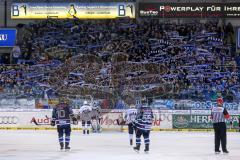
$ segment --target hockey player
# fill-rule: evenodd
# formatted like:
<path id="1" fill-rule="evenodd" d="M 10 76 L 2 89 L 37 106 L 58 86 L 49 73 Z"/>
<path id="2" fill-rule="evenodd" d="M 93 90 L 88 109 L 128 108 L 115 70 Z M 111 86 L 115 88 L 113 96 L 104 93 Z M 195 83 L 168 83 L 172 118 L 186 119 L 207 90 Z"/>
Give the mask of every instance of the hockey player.
<path id="1" fill-rule="evenodd" d="M 138 110 L 137 114 L 136 119 L 134 122 L 134 124 L 136 128 L 136 147 L 134 147 L 134 150 L 138 152 L 140 150 L 141 142 L 141 137 L 143 134 L 145 145 L 145 149 L 143 150 L 147 153 L 149 150 L 149 144 L 150 142 L 149 137 L 152 123 L 153 119 L 153 113 L 151 108 L 147 105 L 142 105 Z"/>
<path id="2" fill-rule="evenodd" d="M 101 108 L 98 106 L 96 105 L 92 107 L 92 124 L 93 132 L 96 133 L 96 132 L 100 133 L 101 128 L 100 124 L 101 114 Z"/>
<path id="3" fill-rule="evenodd" d="M 77 119 L 74 117 L 72 109 L 66 102 L 66 100 L 62 98 L 59 99 L 59 104 L 57 104 L 55 108 L 54 108 L 52 112 L 52 116 L 51 125 L 53 126 L 57 125 L 58 136 L 61 150 L 64 149 L 64 133 L 65 135 L 65 149 L 68 150 L 70 149 L 69 145 L 70 141 L 71 127 L 71 119 L 75 124 L 77 123 Z"/>
<path id="4" fill-rule="evenodd" d="M 80 119 L 82 120 L 83 134 L 87 134 L 85 133 L 89 134 L 89 132 L 91 124 L 92 112 L 91 114 L 92 108 L 88 103 L 87 101 L 84 101 L 83 105 L 80 109 Z"/>
<path id="5" fill-rule="evenodd" d="M 129 135 L 130 145 L 133 145 L 133 136 L 135 128 L 133 124 L 134 120 L 135 121 L 137 113 L 137 108 L 136 110 L 134 105 L 130 105 L 130 109 L 127 110 L 124 117 L 125 121 L 128 126 L 128 131 Z"/>
<path id="6" fill-rule="evenodd" d="M 222 98 L 218 98 L 217 101 L 217 106 L 214 106 L 212 109 L 211 114 L 211 118 L 212 118 L 215 135 L 215 153 L 218 154 L 220 153 L 219 146 L 220 148 L 220 142 L 221 144 L 223 153 L 229 153 L 226 146 L 227 142 L 226 135 L 226 126 L 225 119 L 229 119 L 230 117 L 226 108 L 223 108 L 223 100 Z"/>

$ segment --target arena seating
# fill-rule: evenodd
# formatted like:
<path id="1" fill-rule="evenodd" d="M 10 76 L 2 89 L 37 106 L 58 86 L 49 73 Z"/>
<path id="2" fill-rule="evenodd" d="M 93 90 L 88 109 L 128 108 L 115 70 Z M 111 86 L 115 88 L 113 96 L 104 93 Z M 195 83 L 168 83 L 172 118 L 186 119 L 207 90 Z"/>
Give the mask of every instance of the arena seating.
<path id="1" fill-rule="evenodd" d="M 180 24 L 170 23 L 161 23 L 156 20 L 133 20 L 129 19 L 82 21 L 77 19 L 73 20 L 50 20 L 40 21 L 34 24 L 25 25 L 20 29 L 23 34 L 18 43 L 20 50 L 20 54 L 15 57 L 16 64 L 12 65 L 1 65 L 0 75 L 1 97 L 7 98 L 12 97 L 30 97 L 34 98 L 55 97 L 57 93 L 76 95 L 92 94 L 96 97 L 103 99 L 113 96 L 122 99 L 140 93 L 148 97 L 153 95 L 159 99 L 168 99 L 202 101 L 210 101 L 221 95 L 228 102 L 238 102 L 240 97 L 239 76 L 239 58 L 232 51 L 232 46 L 235 40 L 228 33 L 234 32 L 231 25 L 224 26 L 220 26 L 217 21 L 210 21 L 204 24 L 197 22 Z"/>

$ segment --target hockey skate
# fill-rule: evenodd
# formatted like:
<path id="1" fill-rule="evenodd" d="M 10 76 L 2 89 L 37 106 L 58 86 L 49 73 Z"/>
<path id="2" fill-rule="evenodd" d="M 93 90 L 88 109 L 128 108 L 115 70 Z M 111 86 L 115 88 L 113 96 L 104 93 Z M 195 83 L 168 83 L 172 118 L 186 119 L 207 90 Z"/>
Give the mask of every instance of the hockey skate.
<path id="1" fill-rule="evenodd" d="M 145 147 L 144 152 L 147 153 L 149 152 L 149 144 L 146 144 Z"/>
<path id="2" fill-rule="evenodd" d="M 224 154 L 228 154 L 230 152 L 228 150 L 224 150 L 223 153 Z"/>
<path id="3" fill-rule="evenodd" d="M 62 141 L 60 144 L 60 149 L 63 150 L 64 148 L 64 143 Z"/>
<path id="4" fill-rule="evenodd" d="M 66 151 L 70 150 L 69 143 L 65 143 L 65 149 Z"/>
<path id="5" fill-rule="evenodd" d="M 137 144 L 136 147 L 133 148 L 138 154 L 140 149 L 140 144 Z"/>
<path id="6" fill-rule="evenodd" d="M 216 154 L 220 154 L 222 152 L 220 150 L 216 150 L 215 153 Z"/>

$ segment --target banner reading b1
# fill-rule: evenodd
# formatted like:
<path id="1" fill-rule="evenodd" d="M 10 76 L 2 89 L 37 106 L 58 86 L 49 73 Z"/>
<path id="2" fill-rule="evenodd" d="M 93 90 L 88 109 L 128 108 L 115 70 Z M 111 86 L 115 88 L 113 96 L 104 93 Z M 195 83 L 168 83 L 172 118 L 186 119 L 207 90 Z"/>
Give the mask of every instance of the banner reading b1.
<path id="1" fill-rule="evenodd" d="M 56 19 L 70 19 L 74 18 L 83 19 L 109 19 L 127 17 L 131 18 L 135 18 L 135 3 L 129 2 L 93 2 L 86 3 L 76 2 L 71 3 L 69 2 L 33 2 L 28 2 L 26 3 L 13 3 L 11 6 L 11 18 L 14 19 L 45 19 L 49 18 Z"/>
<path id="2" fill-rule="evenodd" d="M 13 47 L 15 45 L 16 35 L 16 29 L 0 29 L 0 47 Z"/>
<path id="3" fill-rule="evenodd" d="M 196 3 L 139 3 L 139 17 L 143 17 L 162 18 L 240 18 L 240 3 L 200 3 L 202 4 Z"/>

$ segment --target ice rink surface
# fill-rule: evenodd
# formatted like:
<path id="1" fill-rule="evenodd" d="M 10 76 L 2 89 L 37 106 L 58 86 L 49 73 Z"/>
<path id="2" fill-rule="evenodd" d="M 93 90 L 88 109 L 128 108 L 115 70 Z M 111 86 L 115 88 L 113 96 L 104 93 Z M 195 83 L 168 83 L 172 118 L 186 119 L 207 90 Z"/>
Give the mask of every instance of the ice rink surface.
<path id="1" fill-rule="evenodd" d="M 228 150 L 231 152 L 227 155 L 221 154 L 216 156 L 213 151 L 214 145 L 214 141 L 213 132 L 151 132 L 150 141 L 151 139 L 150 151 L 148 155 L 143 152 L 144 146 L 142 144 L 140 153 L 136 153 L 129 144 L 128 139 L 128 134 L 125 132 L 105 132 L 98 134 L 82 135 L 80 131 L 73 131 L 71 139 L 71 151 L 60 151 L 57 139 L 57 135 L 56 131 L 8 131 L 0 130 L 0 160 L 240 160 L 240 133 L 228 133 Z"/>

